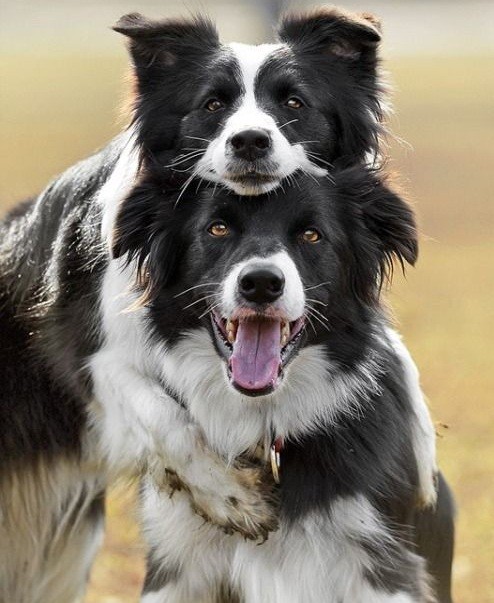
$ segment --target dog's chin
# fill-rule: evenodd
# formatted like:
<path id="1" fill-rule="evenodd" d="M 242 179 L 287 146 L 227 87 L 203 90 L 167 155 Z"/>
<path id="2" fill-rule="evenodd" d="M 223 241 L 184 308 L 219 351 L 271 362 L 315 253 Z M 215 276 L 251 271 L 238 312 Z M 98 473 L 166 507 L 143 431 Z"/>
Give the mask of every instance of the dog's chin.
<path id="1" fill-rule="evenodd" d="M 297 354 L 304 341 L 305 325 L 304 316 L 292 322 L 276 317 L 259 315 L 231 320 L 212 312 L 210 316 L 212 331 L 217 351 L 226 364 L 229 383 L 234 389 L 249 397 L 265 396 L 276 391 L 283 381 L 287 366 Z"/>
<path id="2" fill-rule="evenodd" d="M 251 173 L 247 173 L 228 173 L 223 176 L 222 179 L 226 186 L 239 195 L 248 196 L 257 196 L 268 192 L 278 187 L 281 181 L 281 177 L 274 175 L 269 175 L 255 172 Z"/>
<path id="3" fill-rule="evenodd" d="M 270 191 L 278 187 L 283 177 L 280 172 L 279 165 L 270 158 L 253 161 L 235 160 L 231 160 L 227 162 L 226 168 L 220 176 L 221 181 L 229 188 L 239 195 L 259 195 Z"/>

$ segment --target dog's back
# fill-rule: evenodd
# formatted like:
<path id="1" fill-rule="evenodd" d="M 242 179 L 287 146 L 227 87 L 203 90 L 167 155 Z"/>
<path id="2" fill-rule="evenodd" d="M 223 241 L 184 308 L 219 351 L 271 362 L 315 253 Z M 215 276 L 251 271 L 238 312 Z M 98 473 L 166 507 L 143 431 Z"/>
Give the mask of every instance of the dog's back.
<path id="1" fill-rule="evenodd" d="M 99 219 L 96 213 L 91 219 L 91 198 L 111 169 L 115 150 L 114 146 L 73 168 L 50 185 L 39 197 L 20 204 L 8 214 L 0 225 L 0 470 L 0 601 L 22 603 L 55 603 L 75 600 L 83 590 L 91 563 L 102 536 L 104 493 L 103 479 L 90 464 L 86 413 L 87 379 L 81 371 L 82 354 L 93 344 L 88 323 L 97 302 L 97 290 L 94 283 L 100 270 L 98 228 L 93 229 L 93 241 L 89 225 Z M 81 245 L 95 249 L 93 253 L 81 253 Z M 67 329 L 69 321 L 78 322 L 78 328 Z"/>

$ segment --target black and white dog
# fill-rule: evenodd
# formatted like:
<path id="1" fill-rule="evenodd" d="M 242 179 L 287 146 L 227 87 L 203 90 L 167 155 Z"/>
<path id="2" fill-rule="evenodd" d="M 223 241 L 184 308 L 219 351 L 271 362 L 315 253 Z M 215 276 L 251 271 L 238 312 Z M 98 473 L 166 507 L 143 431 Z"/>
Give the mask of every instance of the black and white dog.
<path id="1" fill-rule="evenodd" d="M 377 261 L 394 253 L 413 260 L 412 232 L 406 245 L 391 208 L 404 209 L 398 198 L 383 194 L 391 215 L 375 214 L 381 234 L 406 246 L 388 249 L 377 233 L 369 238 L 347 229 L 364 221 L 362 198 L 383 189 L 379 179 L 362 169 L 343 170 L 377 156 L 383 107 L 375 57 L 379 34 L 373 19 L 326 10 L 285 19 L 280 31 L 281 44 L 256 47 L 220 45 L 214 28 L 207 20 L 150 22 L 136 15 L 123 18 L 115 28 L 129 36 L 136 77 L 135 111 L 132 127 L 96 155 L 66 171 L 38 197 L 11 211 L 0 227 L 0 601 L 39 603 L 74 601 L 83 591 L 90 565 L 101 538 L 105 486 L 111 477 L 130 471 L 149 472 L 145 495 L 147 514 L 169 503 L 155 488 L 181 487 L 172 500 L 185 513 L 192 508 L 208 519 L 214 539 L 226 547 L 212 567 L 198 565 L 193 576 L 154 542 L 147 591 L 178 588 L 179 599 L 193 591 L 214 593 L 231 573 L 229 585 L 256 601 L 256 575 L 250 580 L 241 569 L 250 563 L 234 535 L 224 536 L 216 527 L 261 539 L 282 522 L 259 551 L 268 552 L 291 525 L 305 533 L 301 517 L 317 517 L 319 508 L 351 526 L 355 513 L 365 513 L 365 533 L 345 571 L 347 583 L 377 591 L 422 593 L 420 558 L 408 553 L 383 519 L 390 515 L 403 526 L 400 504 L 417 496 L 427 505 L 436 498 L 434 434 L 412 361 L 397 336 L 385 326 L 372 294 L 372 269 L 351 255 L 356 249 Z M 354 476 L 322 489 L 323 481 L 290 486 L 290 467 L 300 462 L 299 448 L 309 442 L 316 475 L 322 474 L 339 437 L 366 411 L 376 423 L 367 435 L 376 435 L 379 418 L 360 402 L 366 397 L 392 409 L 391 398 L 403 412 L 382 415 L 389 419 L 375 463 L 360 464 L 370 485 L 356 490 Z M 246 237 L 233 256 L 226 253 L 216 268 L 223 271 L 202 295 L 228 295 L 210 316 L 199 295 L 206 273 L 213 258 L 203 253 L 201 273 L 190 283 L 194 253 L 201 254 L 201 235 L 227 244 L 242 218 L 234 225 L 227 216 L 199 231 L 193 222 L 220 205 L 269 219 L 280 246 L 266 249 L 262 237 Z M 239 264 L 269 252 L 278 272 L 279 285 L 285 314 L 277 310 L 257 330 L 233 307 Z M 315 255 L 311 274 L 283 243 L 289 235 L 281 228 L 305 210 L 337 215 L 341 242 L 326 236 L 327 223 L 307 225 L 299 215 L 307 239 L 323 237 L 313 249 L 336 247 L 320 266 Z M 281 494 L 274 486 L 261 461 L 273 438 L 284 438 Z M 387 542 L 401 568 L 410 567 L 410 582 L 400 580 L 375 545 Z M 273 578 L 271 586 L 262 586 L 261 600 L 283 600 L 288 586 Z M 255 339 L 263 342 L 264 372 L 247 361 Z M 443 555 L 430 568 L 447 583 L 449 542 Z M 348 266 L 348 295 L 339 314 L 334 304 Z M 314 569 L 300 580 L 308 594 L 320 592 Z M 246 561 L 225 569 L 224 561 L 234 549 Z M 434 513 L 419 516 L 432 523 L 431 535 L 441 533 Z M 323 352 L 332 340 L 342 346 L 334 357 Z M 350 547 L 349 530 L 343 530 L 338 546 Z M 327 173 L 343 174 L 337 187 L 326 179 Z M 236 194 L 270 193 L 267 198 L 238 198 Z M 334 587 L 342 600 L 356 600 L 351 589 L 345 594 Z M 226 380 L 226 362 L 226 358 L 237 393 Z M 386 594 L 379 601 L 411 601 Z M 276 328 L 285 349 L 273 345 Z M 189 534 L 185 527 L 184 551 L 190 552 Z M 301 290 L 328 280 L 311 294 Z M 283 411 L 275 400 L 289 394 Z M 308 394 L 310 385 L 318 388 L 320 399 Z M 437 507 L 450 522 L 446 502 Z M 304 315 L 313 320 L 314 332 L 307 328 Z M 303 554 L 303 538 L 292 560 Z M 337 548 L 331 558 L 348 559 Z M 341 211 L 348 197 L 348 217 Z M 201 179 L 215 183 L 198 188 Z M 277 187 L 290 186 L 285 197 Z M 380 499 L 374 489 L 386 486 Z M 386 471 L 378 481 L 380 462 Z"/>
<path id="2" fill-rule="evenodd" d="M 108 310 L 107 344 L 92 359 L 93 376 L 101 373 L 99 399 L 114 400 L 116 377 L 131 353 L 132 367 L 166 385 L 152 396 L 150 385 L 125 367 L 126 387 L 120 386 L 115 404 L 133 406 L 140 422 L 133 429 L 155 434 L 156 445 L 166 442 L 162 460 L 150 467 L 142 489 L 143 514 L 150 551 L 145 603 L 194 601 L 400 603 L 448 601 L 452 541 L 451 502 L 445 485 L 440 479 L 438 511 L 421 509 L 434 499 L 433 435 L 413 365 L 379 305 L 379 291 L 393 260 L 414 264 L 418 250 L 412 211 L 371 170 L 360 167 L 333 172 L 334 182 L 299 177 L 293 187 L 248 199 L 208 187 L 192 193 L 162 194 L 161 172 L 150 170 L 121 205 L 115 228 L 114 255 L 127 257 L 127 269 L 106 273 L 106 299 L 115 301 Z M 197 447 L 201 440 L 233 465 L 251 462 L 252 486 L 258 500 L 253 502 L 240 490 L 234 495 L 229 484 Z M 269 487 L 269 479 L 254 466 L 268 467 L 270 453 L 281 459 L 279 491 Z M 122 293 L 135 276 L 135 266 L 142 266 L 138 279 L 143 293 Z M 213 470 L 218 501 L 202 482 Z M 121 455 L 125 430 L 122 424 L 112 440 Z M 186 416 L 201 430 L 190 440 L 187 436 L 192 427 Z M 115 365 L 115 346 L 126 352 Z M 119 315 L 129 304 L 135 311 Z M 259 498 L 268 502 L 268 509 L 259 505 Z M 279 510 L 271 498 L 279 496 Z"/>
<path id="3" fill-rule="evenodd" d="M 379 138 L 383 131 L 384 87 L 378 74 L 377 47 L 380 37 L 377 20 L 368 15 L 360 16 L 343 13 L 335 9 L 323 9 L 309 13 L 285 18 L 278 31 L 280 43 L 255 46 L 240 44 L 221 45 L 213 25 L 202 17 L 190 22 L 150 21 L 137 14 L 124 16 L 114 28 L 129 37 L 135 77 L 135 103 L 134 120 L 142 153 L 163 166 L 174 170 L 175 175 L 187 173 L 190 181 L 196 177 L 218 182 L 243 195 L 264 193 L 273 189 L 299 171 L 322 177 L 333 164 L 344 165 L 375 159 L 379 152 Z"/>

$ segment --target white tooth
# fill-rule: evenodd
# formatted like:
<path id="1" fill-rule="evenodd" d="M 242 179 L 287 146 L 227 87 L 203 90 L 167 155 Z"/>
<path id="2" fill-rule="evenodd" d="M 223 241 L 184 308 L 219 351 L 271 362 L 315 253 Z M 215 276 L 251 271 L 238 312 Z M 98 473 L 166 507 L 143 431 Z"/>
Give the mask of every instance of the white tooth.
<path id="1" fill-rule="evenodd" d="M 288 341 L 290 333 L 290 329 L 289 324 L 286 320 L 282 323 L 281 332 L 281 345 L 284 346 Z"/>
<path id="2" fill-rule="evenodd" d="M 236 326 L 234 322 L 229 319 L 228 318 L 226 325 L 227 336 L 228 340 L 230 343 L 234 343 L 236 334 Z"/>

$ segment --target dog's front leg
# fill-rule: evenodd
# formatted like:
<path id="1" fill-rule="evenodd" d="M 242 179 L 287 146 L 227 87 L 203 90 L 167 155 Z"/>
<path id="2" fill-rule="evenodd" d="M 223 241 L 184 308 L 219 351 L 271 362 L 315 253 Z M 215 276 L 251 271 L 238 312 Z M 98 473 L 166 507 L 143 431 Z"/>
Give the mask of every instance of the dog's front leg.
<path id="1" fill-rule="evenodd" d="M 92 420 L 99 437 L 102 455 L 112 475 L 148 471 L 157 485 L 173 493 L 173 488 L 181 488 L 189 494 L 194 511 L 227 531 L 236 531 L 251 539 L 264 539 L 277 525 L 277 515 L 272 496 L 273 485 L 263 468 L 255 466 L 232 466 L 207 447 L 200 429 L 192 420 L 188 412 L 169 396 L 157 380 L 143 373 L 125 361 L 121 353 L 111 348 L 104 348 L 94 355 L 90 363 L 95 399 L 92 409 Z"/>

